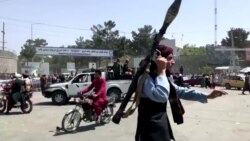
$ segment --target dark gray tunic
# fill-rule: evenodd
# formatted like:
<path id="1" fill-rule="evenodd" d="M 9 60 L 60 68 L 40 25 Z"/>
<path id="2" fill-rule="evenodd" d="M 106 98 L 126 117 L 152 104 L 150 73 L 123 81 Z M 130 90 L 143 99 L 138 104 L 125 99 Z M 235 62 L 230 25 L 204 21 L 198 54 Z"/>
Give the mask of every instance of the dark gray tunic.
<path id="1" fill-rule="evenodd" d="M 167 115 L 166 110 L 166 103 L 158 103 L 153 101 L 148 98 L 142 98 L 141 97 L 140 102 L 138 109 L 138 116 L 137 129 L 135 139 L 137 141 L 170 141 L 170 139 L 174 139 L 172 131 L 170 125 Z"/>

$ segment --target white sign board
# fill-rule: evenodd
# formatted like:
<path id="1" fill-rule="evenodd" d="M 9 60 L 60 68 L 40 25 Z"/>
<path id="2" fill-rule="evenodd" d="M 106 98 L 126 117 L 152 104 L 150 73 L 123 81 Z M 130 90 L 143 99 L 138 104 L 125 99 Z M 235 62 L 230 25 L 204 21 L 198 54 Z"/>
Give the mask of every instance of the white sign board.
<path id="1" fill-rule="evenodd" d="M 75 63 L 69 62 L 67 62 L 67 70 L 75 70 Z"/>
<path id="2" fill-rule="evenodd" d="M 91 68 L 96 69 L 96 63 L 90 62 L 89 65 L 89 69 L 93 69 Z"/>
<path id="3" fill-rule="evenodd" d="M 96 57 L 113 57 L 113 50 L 105 50 L 89 49 L 80 49 L 66 48 L 50 47 L 36 47 L 36 54 L 39 55 L 52 55 L 69 56 L 79 56 Z"/>
<path id="4" fill-rule="evenodd" d="M 25 71 L 29 71 L 27 72 L 31 75 L 33 75 L 37 76 L 39 74 L 44 74 L 49 75 L 49 63 L 43 62 L 45 63 L 39 62 L 27 62 L 26 65 L 27 66 L 25 66 L 21 69 L 21 73 L 24 73 Z"/>

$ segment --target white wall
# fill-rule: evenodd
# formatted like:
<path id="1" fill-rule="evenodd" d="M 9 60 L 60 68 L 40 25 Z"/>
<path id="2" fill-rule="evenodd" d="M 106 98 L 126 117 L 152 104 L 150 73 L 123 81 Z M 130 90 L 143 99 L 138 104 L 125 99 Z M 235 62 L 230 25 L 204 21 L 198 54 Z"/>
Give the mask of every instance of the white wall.
<path id="1" fill-rule="evenodd" d="M 25 73 L 23 72 L 28 71 L 30 75 L 34 75 L 33 74 L 37 76 L 39 74 L 46 74 L 48 77 L 49 73 L 49 63 L 43 62 L 27 62 L 25 66 L 23 68 L 22 66 L 21 73 Z"/>

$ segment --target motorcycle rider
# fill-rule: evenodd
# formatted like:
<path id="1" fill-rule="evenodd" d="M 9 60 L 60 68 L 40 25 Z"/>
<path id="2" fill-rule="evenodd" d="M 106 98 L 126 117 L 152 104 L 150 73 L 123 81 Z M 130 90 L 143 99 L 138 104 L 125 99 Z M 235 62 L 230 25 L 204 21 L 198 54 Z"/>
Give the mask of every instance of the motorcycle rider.
<path id="1" fill-rule="evenodd" d="M 90 98 L 93 100 L 92 105 L 95 111 L 96 115 L 96 120 L 97 122 L 100 118 L 99 117 L 103 109 L 107 107 L 108 101 L 106 97 L 106 81 L 105 79 L 101 77 L 101 71 L 99 70 L 95 70 L 94 79 L 91 84 L 91 85 L 81 91 L 80 93 L 83 94 L 88 92 L 94 88 L 94 90 L 93 90 L 95 94 L 93 94 Z M 83 101 L 79 100 L 81 101 L 79 102 L 85 102 Z"/>
<path id="2" fill-rule="evenodd" d="M 13 77 L 12 84 L 11 97 L 16 106 L 19 105 L 20 105 L 19 99 L 20 101 L 22 98 L 21 92 L 22 90 L 22 86 L 24 86 L 25 82 L 21 79 L 21 75 L 16 73 Z M 8 104 L 6 114 L 8 114 L 12 107 L 12 106 L 11 102 L 8 102 Z"/>
<path id="3" fill-rule="evenodd" d="M 29 75 L 26 71 L 24 74 L 23 72 L 23 78 L 25 82 L 25 92 L 23 93 L 27 93 L 31 91 L 32 91 L 33 86 L 32 83 L 31 78 L 30 80 Z"/>

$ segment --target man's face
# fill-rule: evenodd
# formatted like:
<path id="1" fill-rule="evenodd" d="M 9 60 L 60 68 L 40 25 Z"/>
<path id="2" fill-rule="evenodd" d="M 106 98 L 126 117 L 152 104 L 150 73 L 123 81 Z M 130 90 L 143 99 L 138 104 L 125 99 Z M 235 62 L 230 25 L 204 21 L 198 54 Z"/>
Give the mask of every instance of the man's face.
<path id="1" fill-rule="evenodd" d="M 166 68 L 168 70 L 170 70 L 173 66 L 175 63 L 174 57 L 173 54 L 171 54 L 166 57 L 165 58 L 167 59 Z"/>
<path id="2" fill-rule="evenodd" d="M 95 71 L 94 77 L 95 79 L 99 79 L 100 77 L 100 75 L 96 72 Z"/>

